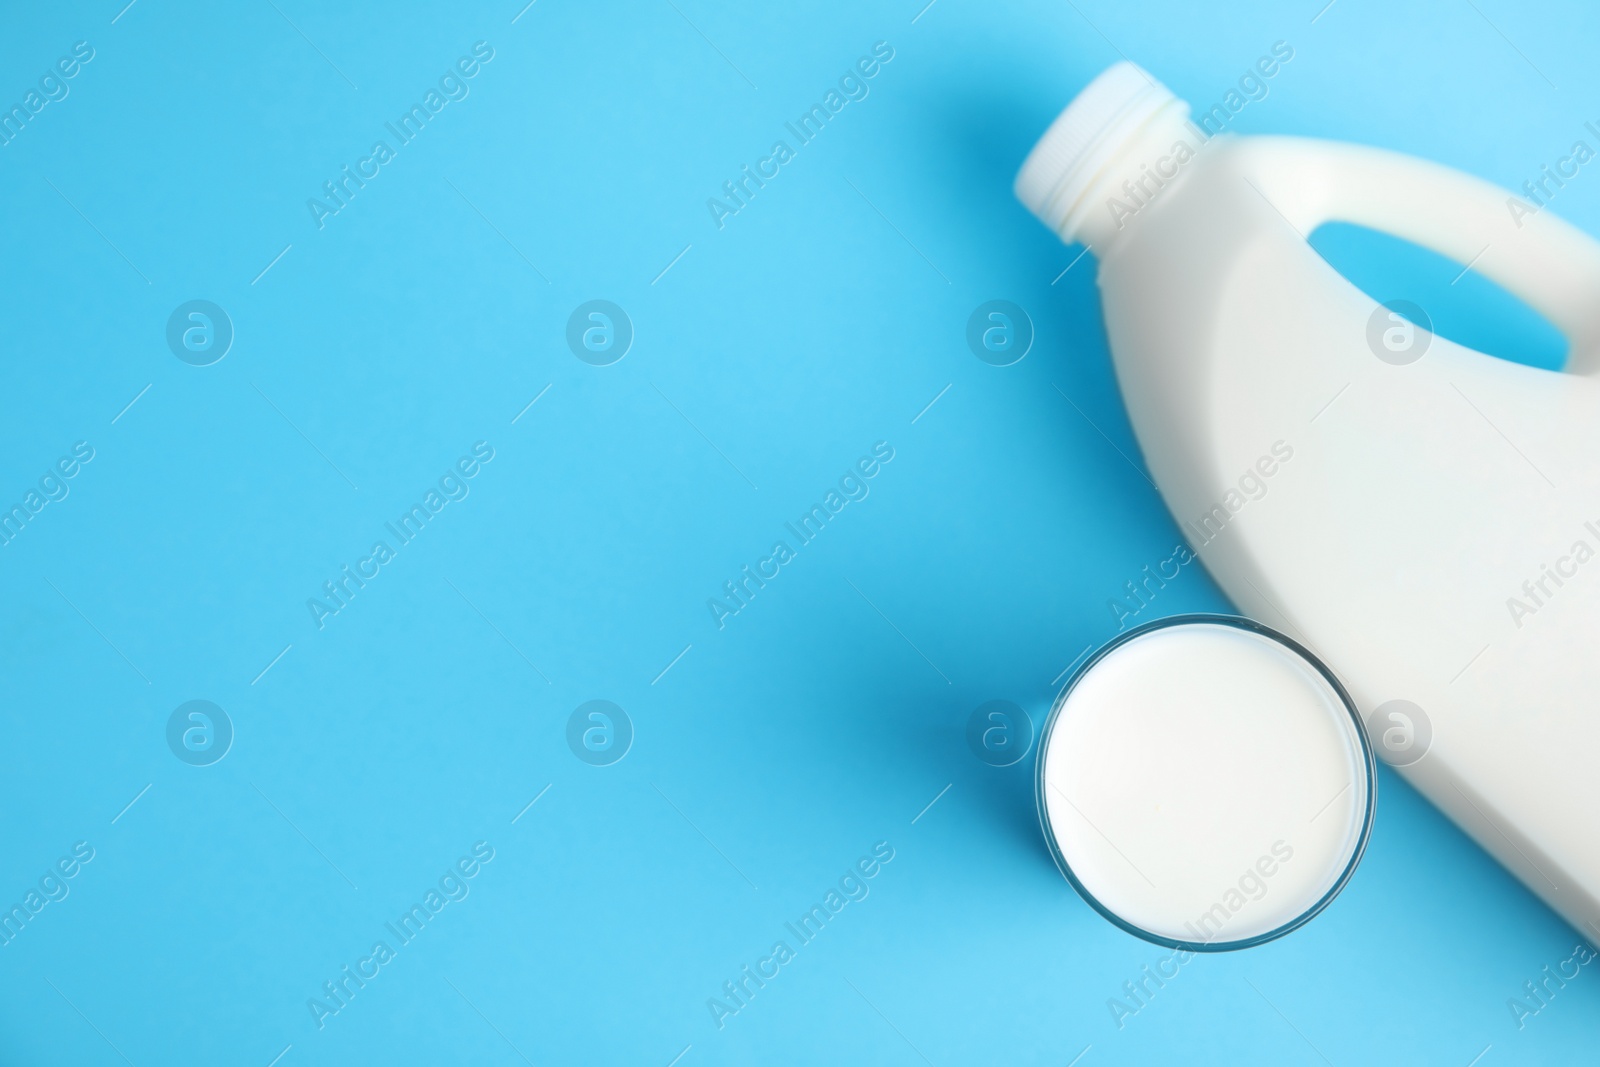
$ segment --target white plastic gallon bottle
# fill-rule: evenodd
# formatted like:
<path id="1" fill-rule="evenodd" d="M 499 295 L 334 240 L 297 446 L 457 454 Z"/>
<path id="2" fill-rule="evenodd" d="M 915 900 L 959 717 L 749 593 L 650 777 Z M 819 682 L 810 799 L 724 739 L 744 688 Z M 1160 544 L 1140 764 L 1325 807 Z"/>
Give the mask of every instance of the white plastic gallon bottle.
<path id="1" fill-rule="evenodd" d="M 1292 635 L 1317 653 L 1347 683 L 1376 751 L 1585 936 L 1600 936 L 1600 379 L 1600 243 L 1500 188 L 1446 168 L 1390 152 L 1300 138 L 1207 136 L 1187 120 L 1189 107 L 1131 63 L 1119 63 L 1094 80 L 1047 131 L 1017 176 L 1017 196 L 1067 242 L 1084 242 L 1098 258 L 1106 330 L 1131 423 L 1166 504 L 1213 577 L 1242 611 Z M 1428 247 L 1494 280 L 1550 319 L 1570 342 L 1564 373 L 1506 362 L 1429 334 L 1363 294 L 1310 248 L 1306 235 L 1328 220 L 1364 225 Z"/>

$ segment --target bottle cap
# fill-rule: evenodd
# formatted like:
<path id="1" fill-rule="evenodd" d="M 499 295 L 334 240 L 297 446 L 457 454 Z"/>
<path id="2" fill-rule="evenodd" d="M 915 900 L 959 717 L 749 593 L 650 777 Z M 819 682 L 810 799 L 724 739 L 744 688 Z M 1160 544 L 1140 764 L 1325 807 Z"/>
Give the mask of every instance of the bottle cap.
<path id="1" fill-rule="evenodd" d="M 1013 187 L 1018 198 L 1051 229 L 1069 241 L 1074 237 L 1065 230 L 1075 207 L 1117 153 L 1149 120 L 1174 103 L 1187 108 L 1172 92 L 1132 62 L 1122 61 L 1105 70 L 1078 94 L 1041 137 L 1019 171 Z"/>

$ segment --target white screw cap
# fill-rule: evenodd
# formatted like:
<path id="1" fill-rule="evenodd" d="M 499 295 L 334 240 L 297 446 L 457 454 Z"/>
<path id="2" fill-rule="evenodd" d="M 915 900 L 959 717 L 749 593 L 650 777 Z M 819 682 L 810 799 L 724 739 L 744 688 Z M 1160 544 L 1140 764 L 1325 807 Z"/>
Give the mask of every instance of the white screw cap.
<path id="1" fill-rule="evenodd" d="M 1132 62 L 1122 61 L 1106 69 L 1076 96 L 1035 145 L 1016 177 L 1014 191 L 1021 202 L 1055 232 L 1068 241 L 1074 239 L 1067 226 L 1079 201 L 1117 153 L 1150 119 L 1174 103 L 1188 109 L 1173 93 Z"/>

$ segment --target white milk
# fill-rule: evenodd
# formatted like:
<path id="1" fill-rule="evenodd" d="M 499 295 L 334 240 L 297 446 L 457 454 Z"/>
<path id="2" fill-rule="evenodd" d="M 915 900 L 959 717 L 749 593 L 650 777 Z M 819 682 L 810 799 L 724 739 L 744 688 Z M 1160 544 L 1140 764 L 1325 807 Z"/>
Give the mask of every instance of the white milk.
<path id="1" fill-rule="evenodd" d="M 1358 724 L 1335 689 L 1310 661 L 1276 639 L 1235 625 L 1205 621 L 1158 626 L 1112 647 L 1070 683 L 1052 716 L 1041 747 L 1040 814 L 1059 861 L 1092 903 L 1142 934 L 1169 941 L 1223 948 L 1279 932 L 1309 918 L 1344 881 L 1365 845 L 1374 787 Z"/>

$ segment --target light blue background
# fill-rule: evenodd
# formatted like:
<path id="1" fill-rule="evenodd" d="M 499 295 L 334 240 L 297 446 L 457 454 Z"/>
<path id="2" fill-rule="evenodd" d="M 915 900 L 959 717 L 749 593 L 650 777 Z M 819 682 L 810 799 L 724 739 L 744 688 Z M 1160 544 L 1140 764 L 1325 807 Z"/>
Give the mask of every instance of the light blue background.
<path id="1" fill-rule="evenodd" d="M 0 898 L 17 901 L 55 858 L 87 839 L 96 856 L 0 956 L 0 1062 L 22 1064 L 634 1063 L 1141 1064 L 1574 1063 L 1600 1039 L 1600 978 L 1588 968 L 1519 1032 L 1506 1003 L 1579 937 L 1385 769 L 1371 850 L 1343 897 L 1308 927 L 1259 950 L 1194 960 L 1119 1031 L 1106 1002 L 1166 952 L 1122 934 L 1073 896 L 1039 839 L 1027 761 L 996 770 L 965 747 L 966 716 L 993 697 L 1042 715 L 1067 664 L 1116 630 L 1105 602 L 1180 536 L 1144 478 L 1110 369 L 1091 268 L 1026 214 L 1009 192 L 1013 171 L 1054 114 L 1120 51 L 1204 107 L 1281 38 L 1296 54 L 1234 128 L 1335 137 L 1405 150 L 1517 187 L 1600 120 L 1600 13 L 1578 2 L 1200 3 L 893 1 L 720 6 L 705 0 L 434 4 L 199 3 L 101 1 L 11 8 L 0 36 L 0 99 L 10 106 L 78 39 L 97 55 L 0 156 L 7 239 L 1 265 L 0 497 L 9 505 L 80 438 L 97 456 L 0 556 L 7 772 L 0 781 Z M 497 455 L 427 530 L 319 632 L 304 604 L 479 439 Z M 305 1004 L 479 839 L 497 850 L 470 888 L 319 1032 Z M 871 86 L 720 232 L 704 204 L 881 39 L 896 51 Z M 896 858 L 746 1009 L 717 1029 L 705 1003 L 880 840 Z M 822 535 L 719 632 L 705 605 L 880 439 L 896 456 Z M 304 204 L 481 39 L 494 61 L 323 230 Z M 970 310 L 993 297 L 1021 303 L 1038 328 L 1031 354 L 1007 369 L 980 363 L 962 340 Z M 563 342 L 567 315 L 592 297 L 625 306 L 638 336 L 616 366 L 587 366 Z M 168 313 L 194 297 L 226 307 L 237 337 L 220 364 L 191 368 L 165 347 Z M 165 747 L 167 715 L 196 697 L 225 707 L 238 734 L 225 760 L 194 769 Z M 567 749 L 567 715 L 596 697 L 626 708 L 637 734 L 622 762 L 596 769 Z M 1189 567 L 1144 615 L 1230 607 L 1200 570 Z M 1583 171 L 1553 206 L 1600 233 L 1600 174 Z M 1435 316 L 1493 332 L 1470 303 Z"/>

